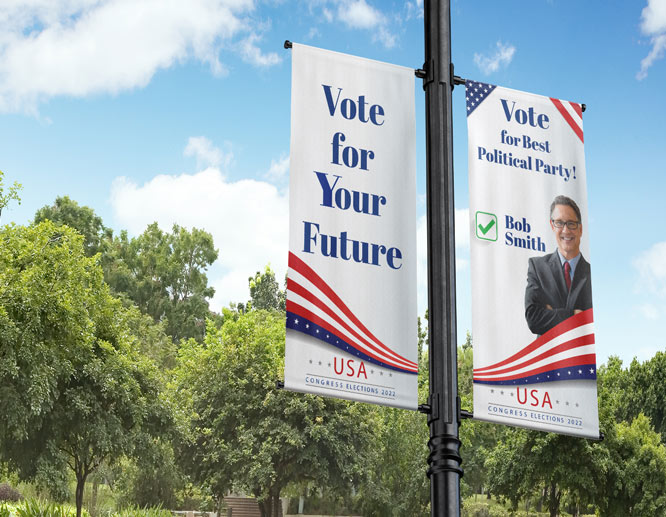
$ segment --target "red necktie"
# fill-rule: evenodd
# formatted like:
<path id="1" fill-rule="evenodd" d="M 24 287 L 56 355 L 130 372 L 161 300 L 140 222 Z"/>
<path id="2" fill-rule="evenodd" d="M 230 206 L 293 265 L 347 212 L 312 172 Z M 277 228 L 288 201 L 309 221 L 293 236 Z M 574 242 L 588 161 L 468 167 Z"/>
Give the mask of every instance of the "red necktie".
<path id="1" fill-rule="evenodd" d="M 569 291 L 571 287 L 571 267 L 569 262 L 565 260 L 564 267 L 564 274 L 567 287 Z"/>

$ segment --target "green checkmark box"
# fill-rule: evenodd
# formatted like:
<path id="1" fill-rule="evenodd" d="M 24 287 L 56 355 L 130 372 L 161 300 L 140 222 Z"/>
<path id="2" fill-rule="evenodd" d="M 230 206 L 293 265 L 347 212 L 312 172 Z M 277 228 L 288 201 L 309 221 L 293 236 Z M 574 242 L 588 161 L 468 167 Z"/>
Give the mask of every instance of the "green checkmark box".
<path id="1" fill-rule="evenodd" d="M 475 217 L 476 237 L 482 240 L 493 241 L 497 241 L 498 235 L 497 215 L 490 213 L 481 211 L 477 211 Z"/>

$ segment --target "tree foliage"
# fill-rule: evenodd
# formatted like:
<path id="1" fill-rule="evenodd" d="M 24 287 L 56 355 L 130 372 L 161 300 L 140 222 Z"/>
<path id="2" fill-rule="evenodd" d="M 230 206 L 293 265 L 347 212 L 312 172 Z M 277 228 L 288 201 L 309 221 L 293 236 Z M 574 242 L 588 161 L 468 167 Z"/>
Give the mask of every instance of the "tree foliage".
<path id="1" fill-rule="evenodd" d="M 83 238 L 70 228 L 58 228 L 52 223 L 47 222 L 31 227 L 0 227 L 0 393 L 0 413 L 6 416 L 0 420 L 0 439 L 4 444 L 9 440 L 22 440 L 34 429 L 42 427 L 44 417 L 52 408 L 60 395 L 61 382 L 72 377 L 77 366 L 76 361 L 90 349 L 98 334 L 104 330 L 103 305 L 108 296 L 103 285 L 102 273 L 93 259 L 85 257 L 81 244 Z"/>
<path id="2" fill-rule="evenodd" d="M 659 434 L 655 432 L 646 416 L 640 413 L 631 423 L 620 422 L 615 430 L 606 439 L 607 454 L 600 473 L 606 489 L 599 493 L 596 502 L 602 515 L 611 517 L 630 516 L 646 517 L 666 514 L 666 447 L 661 443 Z"/>
<path id="3" fill-rule="evenodd" d="M 76 476 L 76 514 L 80 515 L 84 488 L 87 477 L 103 462 L 130 453 L 151 428 L 161 427 L 168 422 L 168 412 L 160 400 L 160 390 L 152 363 L 134 354 L 135 337 L 129 332 L 122 303 L 112 297 L 94 258 L 86 257 L 82 245 L 83 237 L 71 228 L 47 221 L 30 227 L 6 227 L 0 230 L 0 365 L 0 412 L 7 417 L 0 420 L 0 454 L 12 464 L 25 479 L 35 477 L 41 471 L 60 470 L 66 464 Z"/>
<path id="4" fill-rule="evenodd" d="M 630 421 L 637 417 L 641 413 L 648 417 L 655 430 L 661 434 L 662 441 L 666 441 L 666 353 L 658 351 L 652 358 L 641 363 L 634 358 L 626 375 L 628 381 L 625 392 L 623 416 L 625 420 Z"/>
<path id="5" fill-rule="evenodd" d="M 90 257 L 98 253 L 103 251 L 103 244 L 105 240 L 109 240 L 112 235 L 112 231 L 104 226 L 102 218 L 97 215 L 94 210 L 86 206 L 81 206 L 75 201 L 66 196 L 62 197 L 57 197 L 53 205 L 48 205 L 43 207 L 37 211 L 34 217 L 34 225 L 46 220 L 51 221 L 58 225 L 66 225 L 78 231 L 84 238 L 83 244 L 86 255 Z"/>
<path id="6" fill-rule="evenodd" d="M 209 313 L 208 299 L 214 295 L 214 289 L 209 286 L 205 270 L 217 259 L 217 251 L 214 247 L 212 236 L 206 231 L 194 228 L 190 231 L 177 225 L 173 226 L 171 233 L 162 231 L 154 222 L 140 236 L 130 239 L 124 230 L 113 242 L 103 258 L 103 264 L 106 281 L 116 293 L 124 293 L 145 314 L 150 315 L 155 322 L 165 322 L 166 331 L 176 342 L 182 339 L 193 338 L 202 342 L 205 328 L 205 320 Z"/>
<path id="7" fill-rule="evenodd" d="M 250 306 L 255 309 L 266 310 L 284 311 L 286 304 L 286 293 L 280 289 L 279 284 L 276 279 L 275 274 L 269 265 L 266 265 L 264 273 L 256 272 L 255 276 L 248 279 L 251 299 Z"/>
<path id="8" fill-rule="evenodd" d="M 429 483 L 426 473 L 428 450 L 428 428 L 425 416 L 416 412 L 393 408 L 377 407 L 372 409 L 373 417 L 374 438 L 363 467 L 365 474 L 360 492 L 361 508 L 365 516 L 425 516 L 430 514 Z"/>
<path id="9" fill-rule="evenodd" d="M 220 330 L 209 325 L 203 346 L 191 341 L 181 348 L 178 390 L 181 400 L 189 405 L 191 418 L 190 440 L 184 449 L 184 458 L 194 479 L 205 485 L 218 497 L 234 486 L 258 497 L 264 515 L 277 515 L 278 497 L 287 484 L 311 481 L 322 487 L 348 487 L 358 475 L 356 458 L 363 451 L 371 432 L 365 407 L 337 400 L 293 393 L 276 389 L 276 380 L 281 376 L 283 367 L 285 328 L 283 314 L 275 312 L 256 310 L 226 320 Z"/>
<path id="10" fill-rule="evenodd" d="M 19 196 L 19 192 L 22 188 L 21 184 L 15 181 L 6 191 L 3 183 L 4 173 L 0 170 L 0 217 L 3 209 L 8 205 L 10 201 L 17 201 L 18 205 L 22 202 Z"/>

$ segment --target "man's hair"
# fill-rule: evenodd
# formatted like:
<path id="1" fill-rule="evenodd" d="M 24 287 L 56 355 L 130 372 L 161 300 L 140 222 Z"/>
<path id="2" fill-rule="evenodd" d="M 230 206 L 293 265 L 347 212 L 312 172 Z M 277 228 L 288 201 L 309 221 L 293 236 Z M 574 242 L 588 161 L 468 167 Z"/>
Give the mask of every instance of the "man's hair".
<path id="1" fill-rule="evenodd" d="M 577 204 L 570 198 L 566 196 L 562 195 L 557 195 L 553 201 L 550 208 L 550 212 L 551 218 L 556 205 L 565 205 L 571 207 L 574 211 L 580 223 L 582 219 L 580 210 Z"/>

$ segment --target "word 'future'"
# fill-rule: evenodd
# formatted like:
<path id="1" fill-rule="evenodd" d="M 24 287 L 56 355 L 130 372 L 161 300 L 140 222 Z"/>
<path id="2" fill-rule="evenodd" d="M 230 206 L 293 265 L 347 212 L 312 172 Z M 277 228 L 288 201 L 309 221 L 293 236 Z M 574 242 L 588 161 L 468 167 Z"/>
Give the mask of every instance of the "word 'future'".
<path id="1" fill-rule="evenodd" d="M 336 235 L 325 234 L 318 223 L 304 221 L 304 237 L 303 252 L 314 254 L 316 251 L 327 257 L 377 266 L 385 265 L 395 270 L 402 268 L 402 252 L 398 248 L 351 238 L 346 230 Z M 348 210 L 361 214 L 380 217 L 380 207 L 387 204 L 387 197 L 376 194 L 349 190 L 337 185 L 342 176 L 333 175 L 334 181 L 330 182 L 327 173 L 314 171 L 322 191 L 321 206 L 333 209 Z M 361 123 L 373 125 L 378 127 L 384 125 L 385 110 L 381 105 L 367 103 L 365 95 L 361 95 L 355 100 L 343 96 L 343 89 L 322 84 L 325 102 L 331 117 L 338 115 L 347 120 L 357 120 Z M 333 134 L 331 142 L 331 164 L 369 172 L 369 162 L 375 158 L 375 151 L 342 144 L 347 140 L 344 133 L 340 131 Z"/>

